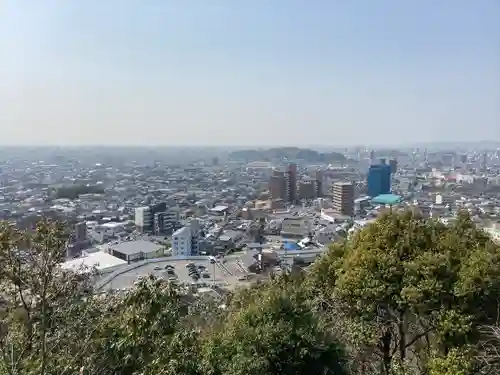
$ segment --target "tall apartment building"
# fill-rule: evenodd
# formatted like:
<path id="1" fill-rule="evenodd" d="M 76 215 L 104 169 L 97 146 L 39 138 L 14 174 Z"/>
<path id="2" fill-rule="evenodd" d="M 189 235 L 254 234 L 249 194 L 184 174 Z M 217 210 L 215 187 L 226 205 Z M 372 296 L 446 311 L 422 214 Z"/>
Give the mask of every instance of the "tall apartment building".
<path id="1" fill-rule="evenodd" d="M 295 203 L 297 200 L 297 166 L 295 163 L 291 163 L 288 167 L 286 173 L 286 200 L 290 203 Z"/>
<path id="2" fill-rule="evenodd" d="M 173 233 L 172 238 L 172 256 L 192 256 L 192 250 L 191 237 L 192 239 L 191 231 L 189 226 L 186 226 L 179 229 Z"/>
<path id="3" fill-rule="evenodd" d="M 287 191 L 286 186 L 287 185 L 286 176 L 285 172 L 274 170 L 269 182 L 269 186 L 270 194 L 272 199 L 286 199 L 286 195 Z"/>
<path id="4" fill-rule="evenodd" d="M 367 179 L 368 191 L 368 196 L 374 197 L 383 194 L 389 194 L 391 191 L 391 167 L 386 164 L 379 164 L 370 166 Z"/>
<path id="5" fill-rule="evenodd" d="M 337 182 L 332 185 L 333 205 L 333 209 L 338 213 L 342 215 L 349 216 L 354 216 L 354 185 L 349 182 Z"/>
<path id="6" fill-rule="evenodd" d="M 269 188 L 272 199 L 282 199 L 289 203 L 294 203 L 298 200 L 297 189 L 297 164 L 291 163 L 285 171 L 274 170 L 269 182 Z"/>
<path id="7" fill-rule="evenodd" d="M 192 219 L 188 225 L 181 228 L 175 231 L 172 236 L 172 256 L 186 256 L 197 255 L 199 252 L 200 230 L 199 223 L 197 219 Z"/>

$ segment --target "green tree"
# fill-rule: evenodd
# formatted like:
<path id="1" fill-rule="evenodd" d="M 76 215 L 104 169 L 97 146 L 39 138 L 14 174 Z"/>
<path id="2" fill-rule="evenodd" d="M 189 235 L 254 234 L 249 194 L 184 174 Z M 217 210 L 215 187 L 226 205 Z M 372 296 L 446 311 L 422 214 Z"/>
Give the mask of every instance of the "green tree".
<path id="1" fill-rule="evenodd" d="M 187 314 L 187 306 L 176 289 L 168 282 L 152 277 L 143 280 L 132 290 L 124 296 L 109 297 L 106 306 L 106 313 L 99 323 L 94 334 L 89 354 L 84 364 L 86 370 L 90 373 L 131 375 L 143 371 L 160 357 L 160 350 L 166 350 L 177 345 L 184 340 L 184 336 L 178 334 L 178 327 L 182 317 Z"/>
<path id="2" fill-rule="evenodd" d="M 63 270 L 59 266 L 65 256 L 68 237 L 64 225 L 59 223 L 40 221 L 34 232 L 22 232 L 7 223 L 0 224 L 0 281 L 3 299 L 1 314 L 0 349 L 2 355 L 0 359 L 2 370 L 9 375 L 20 374 L 63 374 L 66 366 L 70 366 L 78 359 L 73 354 L 81 350 L 80 345 L 85 345 L 91 335 L 93 329 L 91 320 L 78 320 L 79 315 L 84 314 L 92 305 L 87 302 L 92 273 L 80 274 Z M 79 337 L 81 341 L 75 342 L 74 337 Z M 63 361 L 61 353 L 65 354 Z"/>
<path id="3" fill-rule="evenodd" d="M 361 357 L 376 359 L 380 373 L 389 374 L 395 360 L 399 363 L 414 362 L 424 371 L 432 352 L 437 351 L 440 356 L 447 356 L 450 350 L 474 343 L 478 339 L 479 326 L 494 319 L 494 312 L 498 307 L 497 297 L 500 278 L 500 252 L 483 231 L 477 228 L 466 214 L 460 214 L 456 223 L 450 227 L 433 220 L 427 220 L 416 213 L 410 211 L 402 213 L 387 213 L 345 243 L 342 250 L 334 248 L 312 268 L 309 282 L 314 298 L 326 313 L 330 312 L 336 325 L 344 324 L 348 348 L 361 351 Z"/>
<path id="4" fill-rule="evenodd" d="M 216 375 L 289 374 L 345 374 L 345 363 L 341 346 L 329 331 L 325 330 L 320 321 L 307 305 L 305 297 L 297 283 L 290 280 L 288 275 L 250 290 L 243 291 L 241 296 L 236 296 L 228 307 L 229 311 L 224 323 L 209 332 L 203 342 L 203 373 Z"/>
<path id="5" fill-rule="evenodd" d="M 454 348 L 449 351 L 445 356 L 433 358 L 430 360 L 429 367 L 429 375 L 471 375 L 475 373 L 479 375 L 479 372 L 474 371 L 472 363 L 474 363 L 470 357 L 470 353 L 469 352 Z"/>

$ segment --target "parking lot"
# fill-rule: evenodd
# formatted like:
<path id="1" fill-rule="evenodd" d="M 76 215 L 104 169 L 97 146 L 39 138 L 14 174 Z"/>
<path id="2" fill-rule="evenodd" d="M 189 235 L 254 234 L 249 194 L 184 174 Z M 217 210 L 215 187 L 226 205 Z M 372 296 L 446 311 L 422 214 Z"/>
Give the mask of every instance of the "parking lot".
<path id="1" fill-rule="evenodd" d="M 141 278 L 150 275 L 171 279 L 171 275 L 166 268 L 168 264 L 173 267 L 172 269 L 175 275 L 175 279 L 182 283 L 192 283 L 195 281 L 189 275 L 187 264 L 192 262 L 182 260 L 167 260 L 160 262 L 148 263 L 119 275 L 109 282 L 104 288 L 108 290 L 122 290 L 132 288 L 135 282 Z M 212 264 L 207 260 L 198 260 L 193 262 L 198 269 L 201 265 L 204 269 L 200 274 L 206 273 L 207 277 L 201 277 L 196 283 L 216 284 L 227 287 L 233 287 L 239 283 L 244 283 L 246 273 L 237 266 L 237 258 L 227 259 L 227 263 L 221 266 L 216 264 Z"/>

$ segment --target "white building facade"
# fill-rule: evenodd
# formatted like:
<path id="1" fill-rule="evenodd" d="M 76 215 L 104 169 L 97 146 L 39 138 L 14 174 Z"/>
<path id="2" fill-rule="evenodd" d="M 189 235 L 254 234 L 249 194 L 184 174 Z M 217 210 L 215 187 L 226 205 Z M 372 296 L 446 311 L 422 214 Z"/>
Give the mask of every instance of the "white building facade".
<path id="1" fill-rule="evenodd" d="M 199 247 L 200 233 L 199 224 L 198 220 L 194 219 L 189 223 L 189 225 L 182 228 L 173 233 L 172 238 L 172 256 L 185 256 L 198 255 L 199 251 Z"/>
<path id="2" fill-rule="evenodd" d="M 190 227 L 186 226 L 173 233 L 172 238 L 172 256 L 187 256 L 191 255 L 192 248 L 191 239 L 191 232 Z"/>
<path id="3" fill-rule="evenodd" d="M 135 215 L 134 219 L 136 227 L 141 228 L 149 227 L 151 225 L 152 217 L 151 209 L 148 207 L 139 207 L 135 209 Z"/>

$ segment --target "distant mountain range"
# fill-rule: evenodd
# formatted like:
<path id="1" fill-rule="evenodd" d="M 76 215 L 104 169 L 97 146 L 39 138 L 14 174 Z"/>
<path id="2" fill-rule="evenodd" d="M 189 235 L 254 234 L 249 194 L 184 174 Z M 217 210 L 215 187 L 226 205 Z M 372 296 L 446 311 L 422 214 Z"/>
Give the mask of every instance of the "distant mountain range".
<path id="1" fill-rule="evenodd" d="M 276 148 L 239 150 L 231 152 L 229 156 L 230 160 L 238 160 L 250 162 L 255 161 L 274 161 L 278 160 L 282 161 L 289 160 L 303 160 L 312 163 L 330 164 L 331 163 L 344 163 L 348 160 L 343 154 L 336 152 L 328 152 L 324 153 L 305 148 L 291 147 L 278 147 Z"/>

